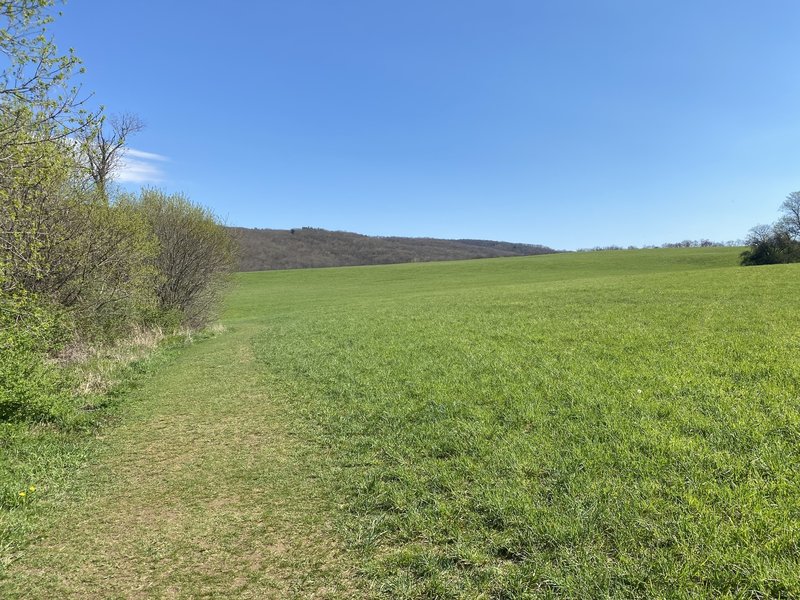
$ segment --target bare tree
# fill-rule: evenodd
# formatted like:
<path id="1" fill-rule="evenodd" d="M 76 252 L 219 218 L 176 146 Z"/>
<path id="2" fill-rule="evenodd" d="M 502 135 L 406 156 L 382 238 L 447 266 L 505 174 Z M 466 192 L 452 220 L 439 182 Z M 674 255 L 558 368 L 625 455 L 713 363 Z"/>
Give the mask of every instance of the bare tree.
<path id="1" fill-rule="evenodd" d="M 782 204 L 780 208 L 783 214 L 781 218 L 778 222 L 778 227 L 784 231 L 796 240 L 800 241 L 800 192 L 796 191 L 789 194 Z"/>
<path id="2" fill-rule="evenodd" d="M 128 137 L 143 130 L 145 125 L 136 115 L 129 113 L 114 115 L 103 121 L 100 126 L 87 133 L 84 137 L 81 148 L 82 157 L 89 175 L 103 196 L 107 196 L 107 185 L 121 165 L 124 150 Z"/>
<path id="3" fill-rule="evenodd" d="M 800 262 L 800 192 L 796 191 L 789 194 L 780 207 L 782 214 L 781 218 L 773 225 L 760 225 L 752 228 L 746 242 L 751 247 L 741 254 L 741 264 L 749 265 L 778 264 Z"/>

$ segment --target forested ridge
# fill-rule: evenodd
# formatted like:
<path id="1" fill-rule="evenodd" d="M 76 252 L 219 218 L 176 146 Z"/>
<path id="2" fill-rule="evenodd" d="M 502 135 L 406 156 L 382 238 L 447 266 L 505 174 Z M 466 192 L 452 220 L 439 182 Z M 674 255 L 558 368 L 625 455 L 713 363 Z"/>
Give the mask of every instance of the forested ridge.
<path id="1" fill-rule="evenodd" d="M 231 230 L 240 247 L 240 270 L 247 271 L 317 267 L 349 266 L 517 256 L 525 256 L 554 253 L 554 249 L 541 245 L 515 243 L 486 240 L 367 236 L 355 233 L 308 227 L 287 230 L 232 227 Z"/>

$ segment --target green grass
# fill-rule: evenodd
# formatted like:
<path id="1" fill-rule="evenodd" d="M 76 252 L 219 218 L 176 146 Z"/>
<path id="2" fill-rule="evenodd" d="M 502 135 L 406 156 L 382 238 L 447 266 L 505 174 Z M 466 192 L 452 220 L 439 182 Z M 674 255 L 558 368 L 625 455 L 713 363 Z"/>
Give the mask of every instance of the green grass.
<path id="1" fill-rule="evenodd" d="M 380 592 L 391 598 L 442 597 L 800 597 L 800 313 L 798 309 L 799 267 L 740 268 L 735 248 L 574 254 L 517 259 L 241 275 L 228 318 L 257 321 L 263 329 L 254 343 L 263 370 L 295 410 L 317 426 L 319 447 L 331 449 L 337 469 L 331 480 L 347 509 L 351 540 L 363 553 L 365 573 Z"/>
<path id="2" fill-rule="evenodd" d="M 633 598 L 800 598 L 800 266 L 737 267 L 738 249 L 711 248 L 587 253 L 458 262 L 239 274 L 225 313 L 226 333 L 188 348 L 125 399 L 116 422 L 88 452 L 92 466 L 62 485 L 65 493 L 49 500 L 27 546 L 0 585 L 2 597 L 57 597 L 78 596 L 140 597 Z"/>
<path id="3" fill-rule="evenodd" d="M 352 581 L 329 516 L 334 511 L 329 498 L 315 487 L 321 459 L 311 454 L 298 432 L 290 426 L 285 406 L 271 398 L 251 355 L 251 329 L 241 327 L 171 352 L 158 351 L 152 358 L 162 364 L 144 376 L 126 378 L 127 388 L 105 407 L 105 427 L 70 431 L 29 428 L 30 444 L 9 437 L 5 441 L 14 456 L 4 455 L 0 465 L 20 477 L 21 485 L 36 481 L 35 499 L 1 509 L 4 569 L 0 569 L 0 598 L 343 598 L 355 594 L 359 585 Z"/>
<path id="4" fill-rule="evenodd" d="M 94 356 L 89 360 L 78 362 L 68 368 L 65 383 L 82 382 L 87 375 L 90 381 L 99 380 L 99 374 L 114 384 L 101 393 L 76 394 L 72 399 L 73 409 L 59 422 L 30 423 L 26 422 L 0 422 L 0 579 L 5 573 L 6 568 L 24 552 L 41 519 L 55 506 L 69 501 L 71 496 L 84 491 L 75 487 L 75 478 L 95 458 L 103 430 L 115 420 L 115 414 L 130 392 L 182 350 L 186 340 L 181 336 L 174 336 L 164 342 L 157 351 L 145 353 L 130 343 L 123 361 L 118 357 Z M 121 348 L 112 348 L 118 355 Z"/>

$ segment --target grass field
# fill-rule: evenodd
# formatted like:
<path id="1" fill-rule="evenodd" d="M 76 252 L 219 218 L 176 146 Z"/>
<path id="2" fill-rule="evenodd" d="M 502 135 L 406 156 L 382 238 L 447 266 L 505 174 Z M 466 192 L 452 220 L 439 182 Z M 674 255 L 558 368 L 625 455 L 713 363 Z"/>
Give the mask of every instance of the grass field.
<path id="1" fill-rule="evenodd" d="M 104 474 L 94 499 L 57 504 L 41 526 L 40 542 L 12 568 L 6 595 L 43 590 L 85 590 L 121 570 L 128 578 L 110 595 L 134 597 L 268 597 L 507 598 L 800 597 L 800 265 L 739 268 L 736 249 L 710 248 L 584 253 L 461 262 L 239 274 L 225 312 L 226 333 L 197 345 L 144 387 L 83 484 L 97 473 Z M 147 537 L 150 522 L 170 530 L 162 546 Z M 43 567 L 75 574 L 40 584 Z M 155 490 L 143 484 L 157 459 L 161 476 Z M 209 555 L 220 572 L 196 573 Z"/>
<path id="2" fill-rule="evenodd" d="M 336 456 L 336 478 L 353 523 L 352 538 L 366 554 L 366 572 L 389 597 L 520 597 L 542 595 L 581 597 L 654 597 L 687 595 L 800 596 L 800 272 L 799 267 L 738 268 L 734 249 L 589 253 L 489 261 L 243 275 L 228 318 L 261 320 L 264 328 L 254 343 L 263 369 L 299 411 L 318 424 L 321 440 Z"/>

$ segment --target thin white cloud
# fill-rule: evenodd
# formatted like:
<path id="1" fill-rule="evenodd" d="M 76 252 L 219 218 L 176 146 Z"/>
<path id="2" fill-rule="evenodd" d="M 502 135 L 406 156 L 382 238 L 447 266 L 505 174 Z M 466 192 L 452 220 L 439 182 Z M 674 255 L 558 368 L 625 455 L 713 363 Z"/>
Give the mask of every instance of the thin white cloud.
<path id="1" fill-rule="evenodd" d="M 159 154 L 138 150 L 131 148 L 126 148 L 120 162 L 120 166 L 116 177 L 117 181 L 125 183 L 162 183 L 166 178 L 166 174 L 159 163 L 169 161 L 169 158 Z"/>
<path id="2" fill-rule="evenodd" d="M 169 158 L 165 156 L 159 154 L 137 150 L 129 147 L 126 151 L 126 155 L 136 158 L 145 160 L 149 160 L 165 162 L 169 161 Z"/>

